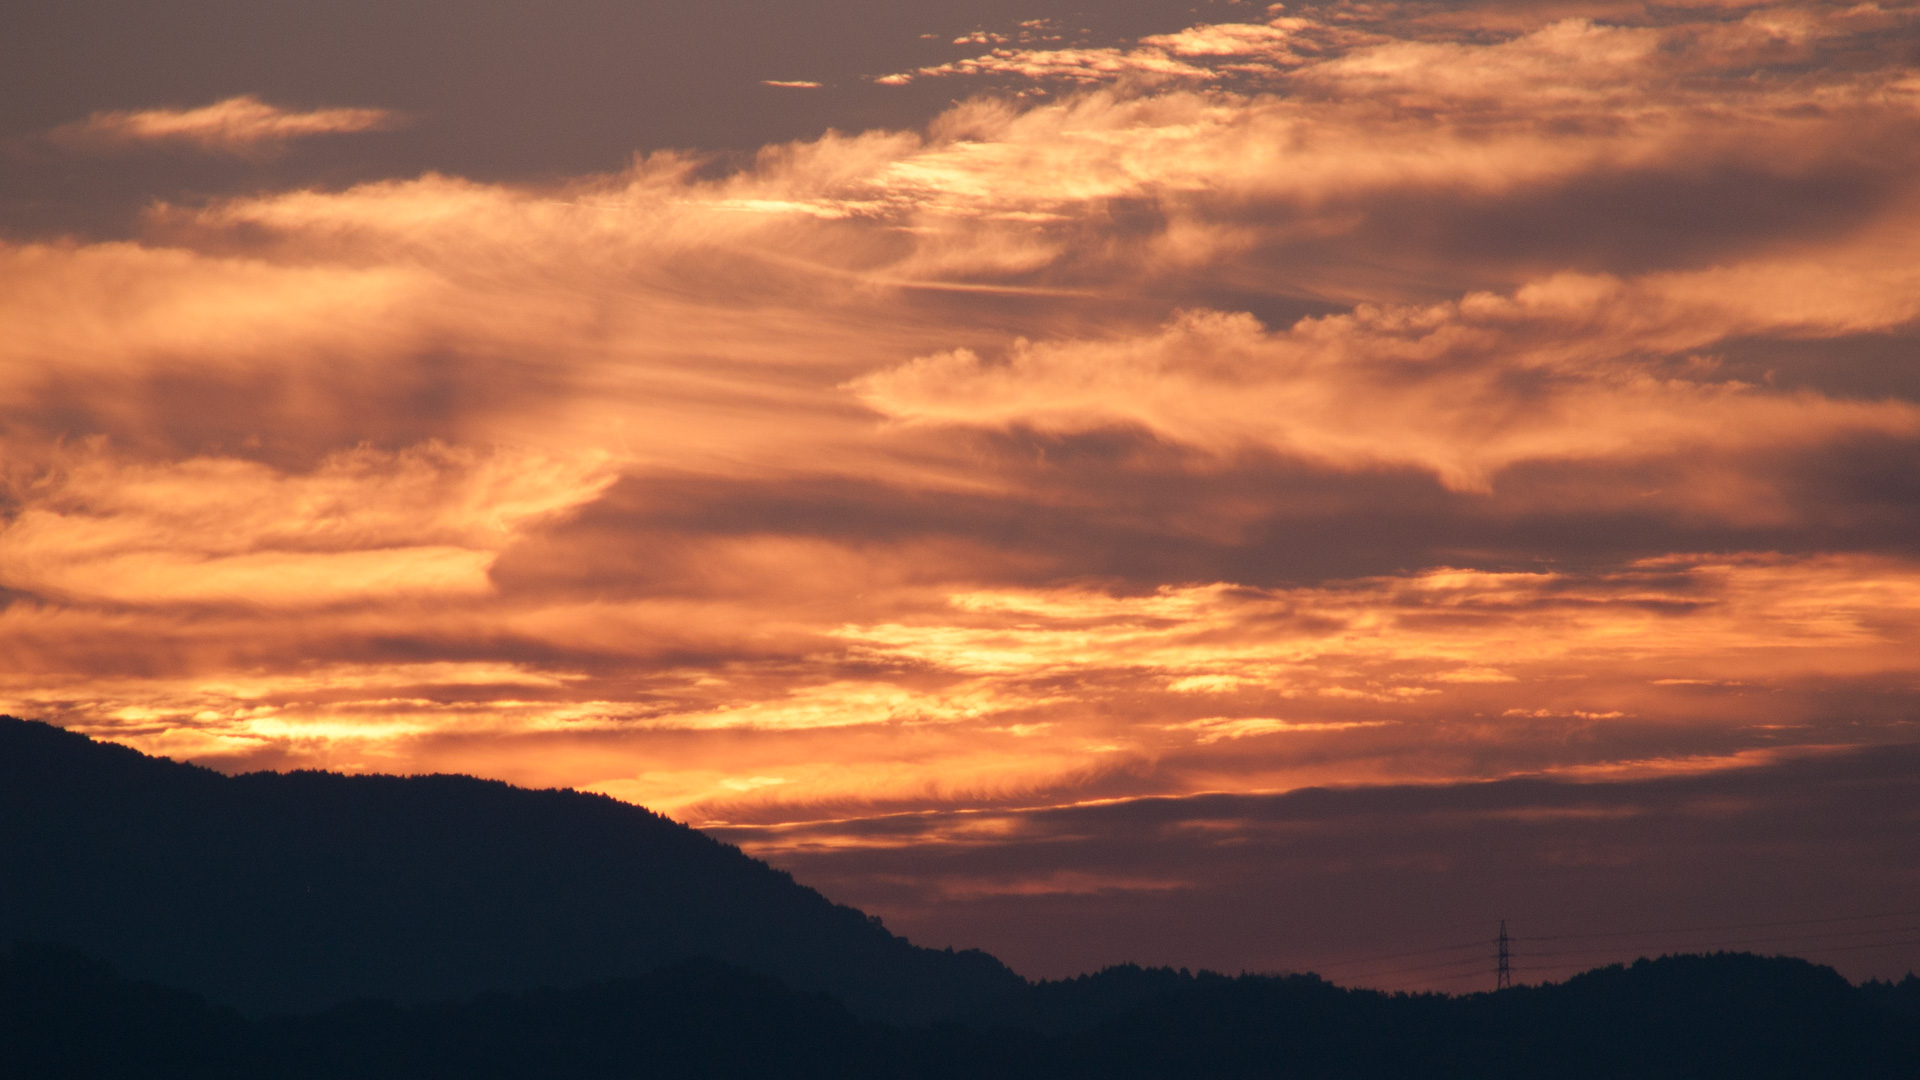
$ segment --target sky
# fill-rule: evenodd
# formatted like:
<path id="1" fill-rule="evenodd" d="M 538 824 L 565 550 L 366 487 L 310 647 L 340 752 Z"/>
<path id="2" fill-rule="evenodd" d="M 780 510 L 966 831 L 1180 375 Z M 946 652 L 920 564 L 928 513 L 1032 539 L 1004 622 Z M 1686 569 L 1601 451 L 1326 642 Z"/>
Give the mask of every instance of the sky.
<path id="1" fill-rule="evenodd" d="M 1050 3 L 248 2 L 26 2 L 0 17 L 0 710 L 216 768 L 462 773 L 605 793 L 711 831 L 928 945 L 984 946 L 1027 976 L 1064 976 L 1116 962 L 1324 972 L 1366 985 L 1479 989 L 1506 918 L 1528 981 L 1664 948 L 1744 947 L 1812 956 L 1860 979 L 1920 965 L 1920 4 L 1795 2 Z"/>

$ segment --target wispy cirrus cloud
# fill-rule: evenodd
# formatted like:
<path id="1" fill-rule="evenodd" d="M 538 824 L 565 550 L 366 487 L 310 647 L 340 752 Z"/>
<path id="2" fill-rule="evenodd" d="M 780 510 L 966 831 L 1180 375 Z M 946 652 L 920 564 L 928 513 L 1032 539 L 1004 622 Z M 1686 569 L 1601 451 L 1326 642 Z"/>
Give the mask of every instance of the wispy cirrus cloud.
<path id="1" fill-rule="evenodd" d="M 49 135 L 57 145 L 78 150 L 114 150 L 150 146 L 183 145 L 209 152 L 246 155 L 276 152 L 292 141 L 319 136 L 385 130 L 401 125 L 403 118 L 393 111 L 377 108 L 328 108 L 300 111 L 274 106 L 252 95 L 240 95 L 197 108 L 132 110 L 96 112 L 83 121 L 58 128 Z"/>

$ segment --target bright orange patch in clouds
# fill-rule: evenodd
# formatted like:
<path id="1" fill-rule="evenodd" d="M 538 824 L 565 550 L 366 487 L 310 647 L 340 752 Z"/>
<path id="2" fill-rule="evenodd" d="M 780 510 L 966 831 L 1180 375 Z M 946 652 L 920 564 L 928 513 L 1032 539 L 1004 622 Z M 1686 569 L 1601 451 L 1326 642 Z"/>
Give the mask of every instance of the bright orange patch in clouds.
<path id="1" fill-rule="evenodd" d="M 145 145 L 183 144 L 209 151 L 243 155 L 274 151 L 290 141 L 314 136 L 386 129 L 397 124 L 399 118 L 387 110 L 363 108 L 330 108 L 302 112 L 273 106 L 247 94 L 197 108 L 101 112 L 84 122 L 56 129 L 51 135 L 57 143 L 79 150 L 116 150 Z"/>
<path id="2" fill-rule="evenodd" d="M 731 176 L 668 153 L 558 188 L 494 185 L 436 176 L 153 209 L 137 238 L 0 245 L 1 708 L 221 766 L 461 771 L 604 791 L 699 822 L 784 823 L 935 807 L 1032 807 L 1129 796 L 1548 773 L 1587 777 L 1704 769 L 1835 746 L 1911 741 L 1920 679 L 1920 368 L 1920 83 L 1910 5 L 1619 9 L 1517 25 L 1514 7 L 1406 22 L 1333 7 L 1088 49 L 1002 43 L 979 58 L 880 80 L 1002 80 L 929 126 L 771 147 Z M 200 110 L 95 117 L 87 132 L 226 145 L 385 124 L 368 109 L 291 114 L 239 98 Z"/>

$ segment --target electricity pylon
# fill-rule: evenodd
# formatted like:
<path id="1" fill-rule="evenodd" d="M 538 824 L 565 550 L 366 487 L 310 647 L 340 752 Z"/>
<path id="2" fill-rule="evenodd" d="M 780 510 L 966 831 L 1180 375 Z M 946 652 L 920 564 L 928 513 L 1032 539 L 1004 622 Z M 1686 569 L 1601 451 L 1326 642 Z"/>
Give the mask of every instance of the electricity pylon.
<path id="1" fill-rule="evenodd" d="M 1511 988 L 1510 941 L 1507 931 L 1506 920 L 1502 919 L 1499 924 L 1497 947 L 1496 991 Z"/>

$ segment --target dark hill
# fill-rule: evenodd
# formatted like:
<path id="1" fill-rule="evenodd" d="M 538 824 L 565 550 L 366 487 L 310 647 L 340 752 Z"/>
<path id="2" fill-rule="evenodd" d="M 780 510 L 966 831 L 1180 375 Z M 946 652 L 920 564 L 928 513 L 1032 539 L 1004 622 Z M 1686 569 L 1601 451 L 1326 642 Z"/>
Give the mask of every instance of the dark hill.
<path id="1" fill-rule="evenodd" d="M 191 989 L 250 1013 L 311 1010 L 360 996 L 417 1002 L 497 989 L 564 986 L 639 974 L 687 957 L 707 956 L 835 996 L 863 1015 L 909 1022 L 959 1014 L 1025 984 L 987 953 L 923 950 L 736 849 L 649 811 L 590 793 L 528 790 L 462 776 L 351 776 L 314 772 L 227 776 L 30 722 L 0 717 L 0 939 L 69 943 L 137 978 Z"/>
<path id="2" fill-rule="evenodd" d="M 1093 1065 L 1085 1074 L 1110 1078 L 1400 1078 L 1427 1080 L 1719 1080 L 1895 1080 L 1920 1076 L 1920 1019 L 1909 1010 L 1920 996 L 1920 980 L 1857 989 L 1831 969 L 1793 958 L 1720 954 L 1664 957 L 1590 971 L 1561 983 L 1462 996 L 1390 994 L 1337 987 L 1314 976 L 1183 976 L 1140 1005 L 1068 1037 L 1071 1059 Z"/>
<path id="3" fill-rule="evenodd" d="M 687 961 L 631 979 L 409 1006 L 362 1000 L 310 1015 L 251 1020 L 178 991 L 131 981 L 71 950 L 20 945 L 0 952 L 0 1076 L 53 1080 L 132 1077 L 252 1080 L 801 1080 L 1547 1080 L 1909 1080 L 1920 1073 L 1920 980 L 1852 988 L 1831 971 L 1798 961 L 1740 955 L 1672 957 L 1593 972 L 1563 984 L 1454 998 L 1341 989 L 1311 976 L 1233 978 L 1131 969 L 1048 985 L 1028 1000 L 1048 1022 L 1120 1008 L 1092 1026 L 1046 1033 L 1018 1026 L 901 1027 L 858 1019 L 830 997 L 795 992 L 775 979 L 709 961 Z"/>

